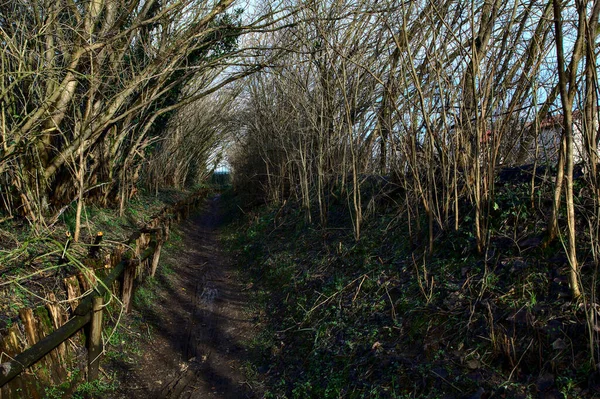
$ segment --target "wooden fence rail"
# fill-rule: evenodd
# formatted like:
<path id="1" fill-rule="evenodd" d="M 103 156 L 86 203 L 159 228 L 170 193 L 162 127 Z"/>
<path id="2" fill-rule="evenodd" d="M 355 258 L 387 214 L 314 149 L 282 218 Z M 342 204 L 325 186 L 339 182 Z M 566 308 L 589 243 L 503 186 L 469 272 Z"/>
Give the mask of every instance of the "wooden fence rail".
<path id="1" fill-rule="evenodd" d="M 83 298 L 72 312 L 72 317 L 64 324 L 32 345 L 24 351 L 14 356 L 8 361 L 0 364 L 0 388 L 7 386 L 16 377 L 64 343 L 89 324 L 89 329 L 86 335 L 88 380 L 97 379 L 98 373 L 99 359 L 103 349 L 101 340 L 103 299 L 116 281 L 121 277 L 121 301 L 126 311 L 129 311 L 134 291 L 136 277 L 140 278 L 140 266 L 150 262 L 149 275 L 154 276 L 158 265 L 161 248 L 168 239 L 171 221 L 178 222 L 187 217 L 192 209 L 196 207 L 199 201 L 205 198 L 206 192 L 202 191 L 170 207 L 166 207 L 144 228 L 133 234 L 129 241 L 130 244 L 135 242 L 135 253 L 122 259 L 122 252 L 115 255 L 120 261 L 113 266 L 108 275 L 98 281 L 92 292 Z M 23 392 L 24 387 L 20 386 L 15 390 Z M 7 397 L 11 397 L 9 388 Z M 0 390 L 0 399 L 4 396 Z"/>

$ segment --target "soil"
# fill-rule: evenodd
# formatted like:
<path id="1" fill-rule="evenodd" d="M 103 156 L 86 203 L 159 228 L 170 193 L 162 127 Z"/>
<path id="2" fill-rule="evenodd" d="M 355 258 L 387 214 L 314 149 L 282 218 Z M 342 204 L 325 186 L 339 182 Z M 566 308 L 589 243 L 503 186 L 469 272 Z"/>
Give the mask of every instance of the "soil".
<path id="1" fill-rule="evenodd" d="M 239 280 L 239 274 L 234 265 L 220 246 L 218 237 L 223 218 L 220 206 L 220 196 L 208 201 L 206 208 L 196 216 L 192 217 L 179 228 L 184 240 L 178 253 L 169 253 L 165 255 L 174 272 L 166 276 L 162 274 L 156 278 L 160 280 L 156 301 L 152 306 L 135 310 L 147 326 L 150 339 L 143 340 L 139 348 L 137 359 L 128 358 L 117 366 L 120 385 L 113 398 L 235 398 L 251 398 L 256 397 L 246 380 L 242 369 L 249 359 L 251 353 L 243 346 L 253 334 L 252 316 L 248 308 L 248 297 L 244 282 Z"/>

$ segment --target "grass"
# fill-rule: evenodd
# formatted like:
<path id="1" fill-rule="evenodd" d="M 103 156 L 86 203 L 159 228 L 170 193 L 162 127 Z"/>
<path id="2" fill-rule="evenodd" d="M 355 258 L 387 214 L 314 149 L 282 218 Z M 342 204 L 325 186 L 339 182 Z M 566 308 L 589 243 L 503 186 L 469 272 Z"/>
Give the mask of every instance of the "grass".
<path id="1" fill-rule="evenodd" d="M 79 384 L 76 390 L 71 397 L 74 399 L 99 398 L 103 397 L 107 394 L 115 391 L 118 383 L 110 378 L 106 379 L 108 380 L 101 379 L 91 382 L 86 382 Z"/>
<path id="2" fill-rule="evenodd" d="M 143 283 L 145 284 L 141 286 L 135 291 L 134 300 L 135 305 L 140 308 L 148 308 L 153 307 L 157 298 L 157 291 L 160 287 L 157 279 L 150 277 Z"/>
<path id="3" fill-rule="evenodd" d="M 110 338 L 106 349 L 105 356 L 107 361 L 120 361 L 126 363 L 135 364 L 137 358 L 141 353 L 139 338 L 144 336 L 137 331 L 143 331 L 143 326 L 145 326 L 141 319 L 134 317 L 128 317 L 127 320 L 126 325 L 120 324 L 113 327 L 110 332 Z"/>
<path id="4" fill-rule="evenodd" d="M 91 382 L 80 382 L 81 374 L 79 370 L 73 370 L 68 381 L 56 386 L 52 386 L 45 389 L 43 399 L 61 399 L 67 397 L 75 399 L 101 398 L 115 391 L 117 387 L 117 383 L 113 378 L 101 379 Z"/>
<path id="5" fill-rule="evenodd" d="M 45 305 L 44 297 L 51 291 L 66 308 L 66 291 L 62 288 L 64 279 L 79 272 L 80 268 L 101 267 L 104 255 L 108 254 L 116 244 L 125 240 L 135 231 L 144 225 L 166 205 L 174 203 L 190 194 L 175 190 L 160 193 L 158 197 L 144 194 L 132 200 L 125 210 L 123 217 L 119 216 L 118 209 L 85 206 L 82 218 L 82 233 L 80 243 L 72 243 L 66 232 L 73 233 L 75 225 L 75 206 L 68 208 L 60 217 L 57 223 L 41 231 L 36 231 L 19 218 L 6 221 L 0 226 L 0 273 L 3 283 L 18 278 L 19 282 L 0 286 L 0 336 L 8 329 L 20 324 L 18 313 L 21 308 L 38 308 Z M 133 361 L 140 353 L 138 338 L 147 336 L 148 331 L 144 322 L 132 316 L 124 325 L 119 302 L 112 299 L 105 318 L 115 329 L 106 348 L 106 360 Z M 45 396 L 49 398 L 60 397 L 104 397 L 106 393 L 114 389 L 115 384 L 104 377 L 91 384 L 85 383 L 76 387 L 80 379 L 77 372 L 72 372 L 72 377 L 66 382 L 46 388 Z M 155 298 L 157 281 L 153 279 L 137 291 L 134 302 L 140 306 L 149 306 Z M 99 230 L 105 234 L 100 257 L 87 260 L 88 248 Z M 172 236 L 176 244 L 170 243 L 169 248 L 175 248 L 181 237 L 176 231 Z M 173 273 L 168 265 L 161 265 L 159 273 Z M 64 261 L 60 260 L 65 254 L 67 259 L 84 259 L 84 262 Z M 44 373 L 43 368 L 36 368 L 35 373 Z M 76 338 L 73 343 L 82 343 Z M 106 328 L 105 333 L 111 332 Z"/>

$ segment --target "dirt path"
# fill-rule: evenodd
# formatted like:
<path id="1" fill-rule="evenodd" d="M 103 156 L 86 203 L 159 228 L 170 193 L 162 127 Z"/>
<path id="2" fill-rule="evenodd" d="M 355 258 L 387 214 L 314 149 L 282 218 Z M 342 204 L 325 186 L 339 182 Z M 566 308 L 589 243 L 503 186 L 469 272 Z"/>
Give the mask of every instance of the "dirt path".
<path id="1" fill-rule="evenodd" d="M 157 303 L 150 307 L 137 310 L 148 327 L 151 338 L 141 346 L 139 358 L 119 373 L 124 377 L 116 397 L 139 398 L 250 398 L 255 397 L 246 383 L 241 369 L 248 354 L 242 344 L 253 333 L 243 283 L 239 281 L 237 272 L 220 247 L 217 238 L 221 217 L 219 196 L 208 201 L 207 208 L 182 226 L 183 242 L 181 253 L 169 255 L 173 271 L 168 277 L 161 275 Z"/>

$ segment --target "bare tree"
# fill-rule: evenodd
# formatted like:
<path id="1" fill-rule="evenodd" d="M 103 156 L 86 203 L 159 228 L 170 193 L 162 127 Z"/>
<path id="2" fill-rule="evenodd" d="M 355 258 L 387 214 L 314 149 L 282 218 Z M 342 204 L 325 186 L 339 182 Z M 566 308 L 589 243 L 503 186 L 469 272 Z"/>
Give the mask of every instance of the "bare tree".
<path id="1" fill-rule="evenodd" d="M 234 0 L 207 1 L 203 0 L 137 1 L 92 1 L 83 6 L 73 3 L 27 1 L 3 3 L 0 7 L 2 58 L 2 151 L 0 157 L 0 173 L 3 186 L 13 189 L 7 212 L 19 211 L 38 223 L 78 196 L 83 184 L 87 196 L 106 203 L 120 201 L 122 205 L 132 194 L 141 168 L 140 158 L 153 144 L 175 111 L 260 68 L 255 65 L 231 67 L 245 50 L 238 46 L 238 36 L 253 29 L 265 29 L 273 22 L 263 15 L 244 25 L 241 10 L 236 9 Z M 77 160 L 84 157 L 85 165 Z M 273 19 L 277 10 L 271 9 Z"/>

